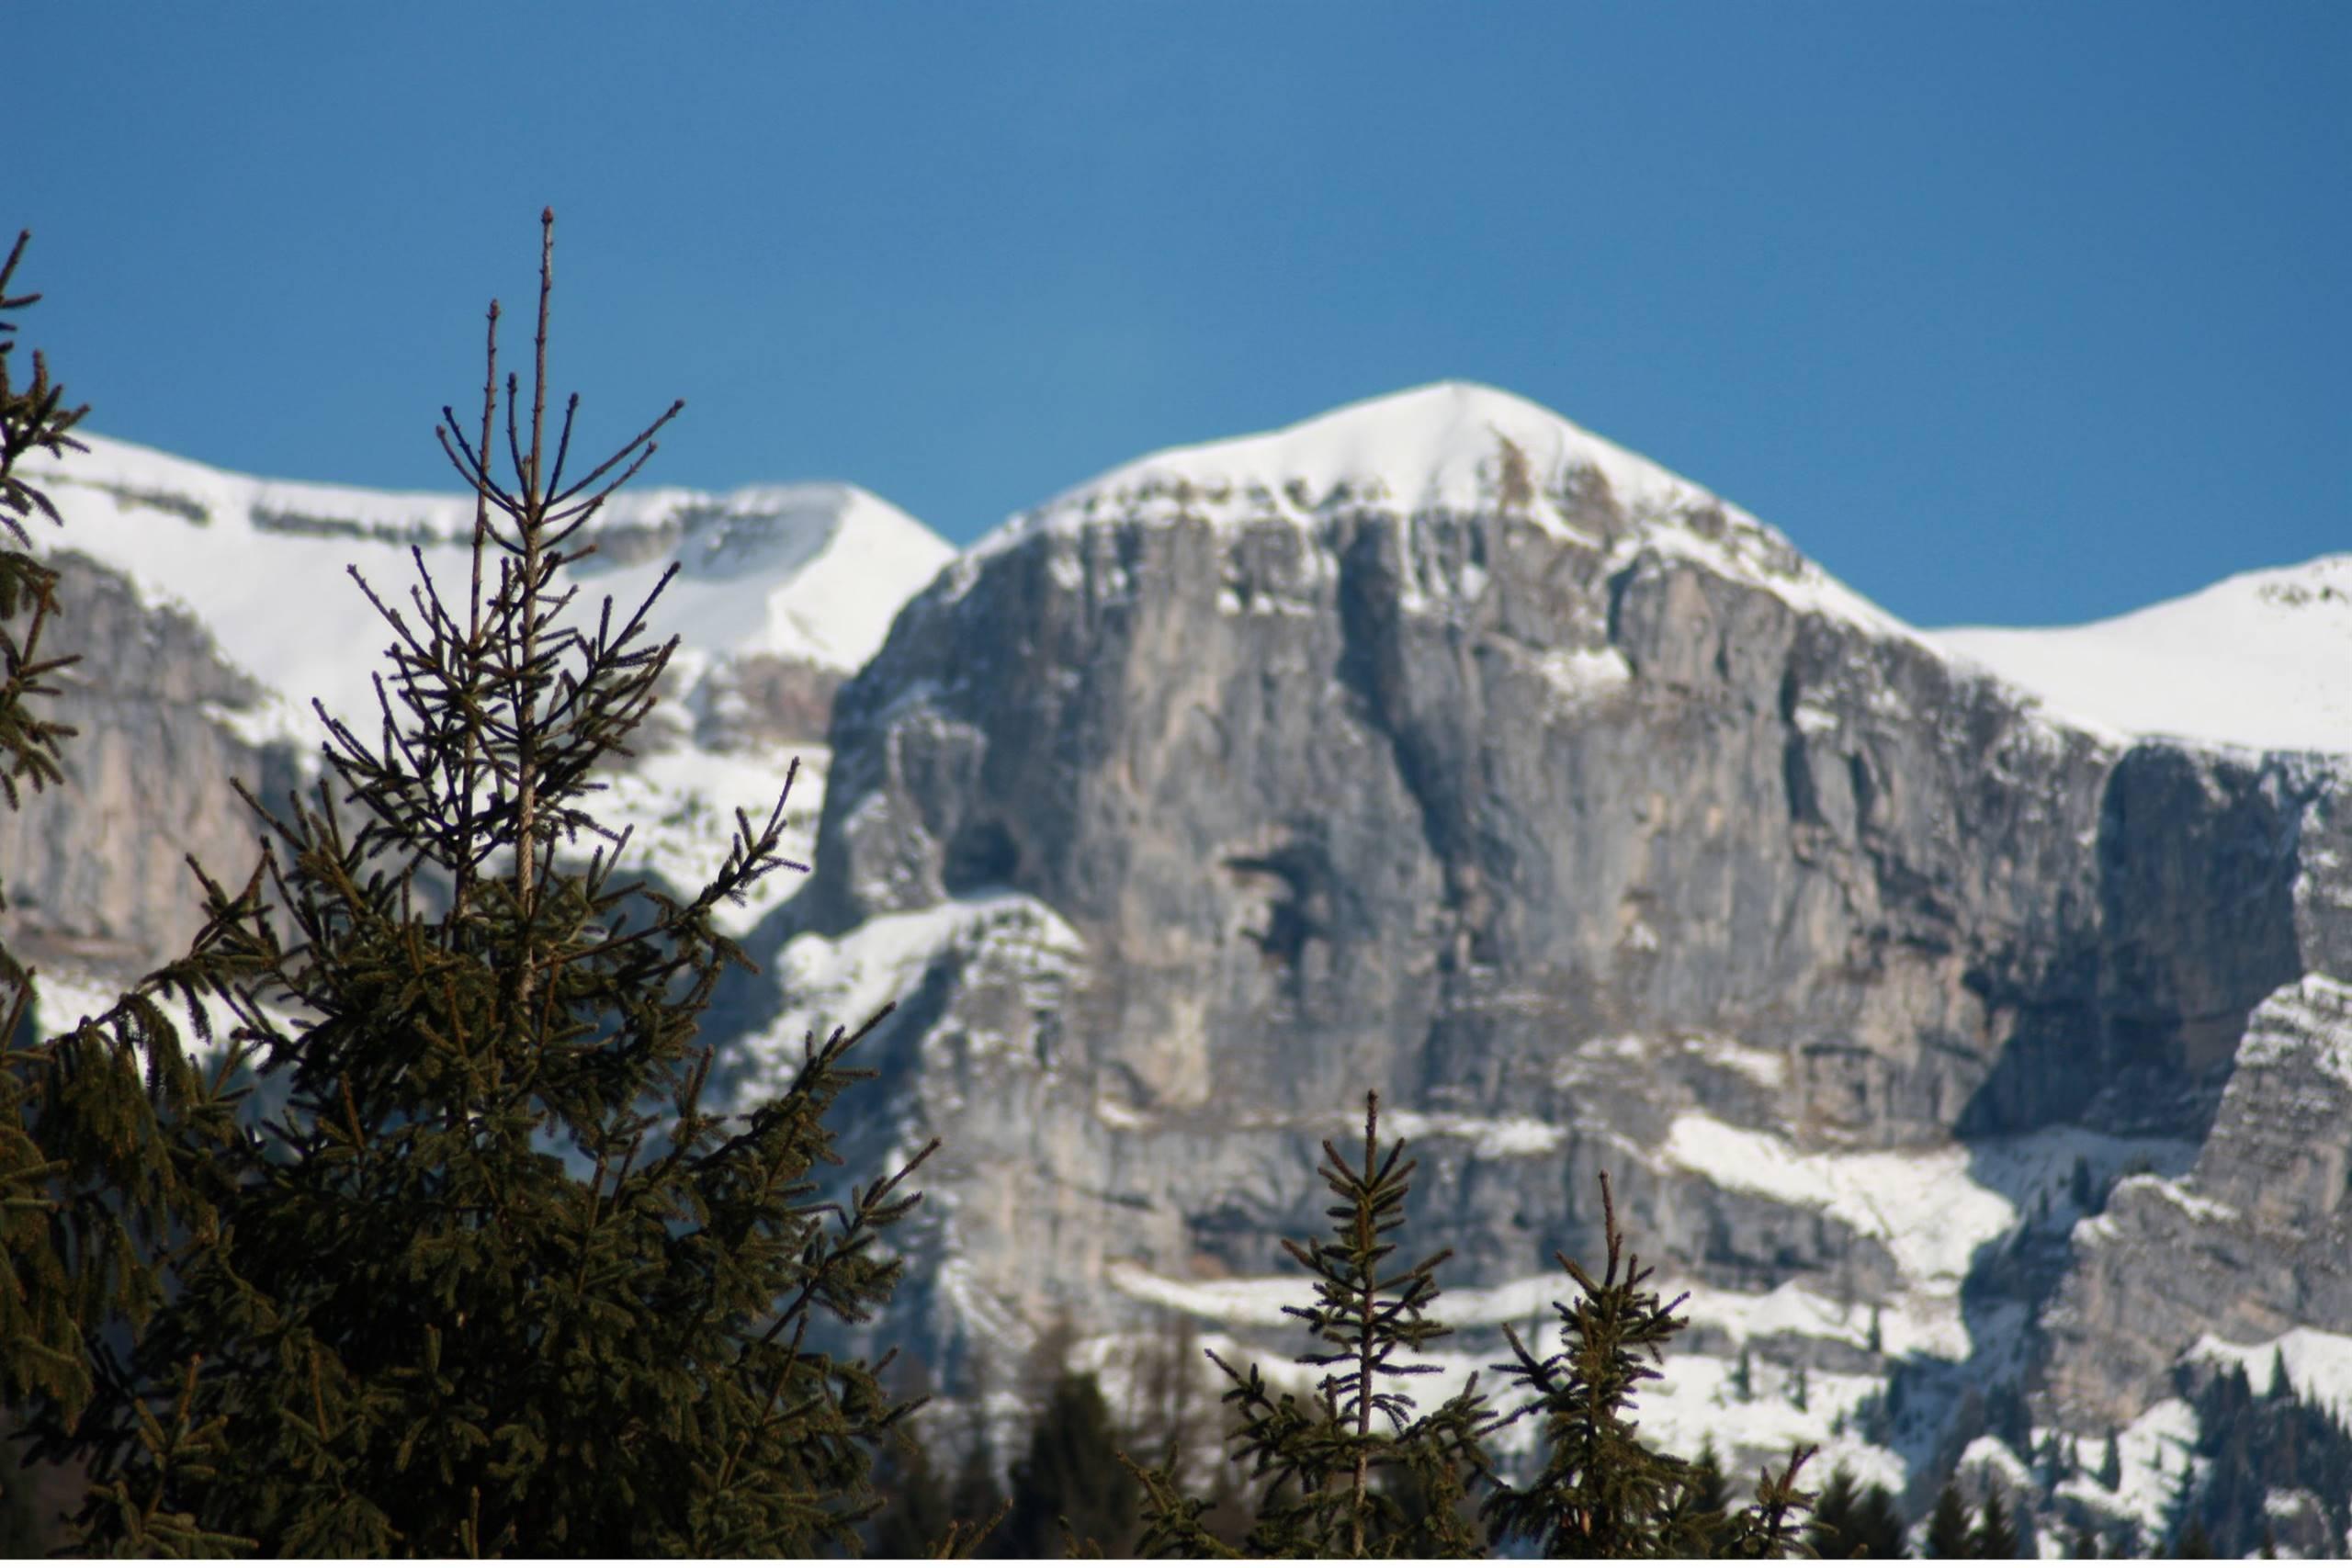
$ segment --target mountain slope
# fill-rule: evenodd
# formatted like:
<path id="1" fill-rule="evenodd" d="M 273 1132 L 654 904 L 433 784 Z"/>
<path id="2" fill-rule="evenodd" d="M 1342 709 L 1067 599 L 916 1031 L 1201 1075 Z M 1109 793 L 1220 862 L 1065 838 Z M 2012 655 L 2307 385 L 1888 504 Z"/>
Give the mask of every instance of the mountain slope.
<path id="1" fill-rule="evenodd" d="M 27 462 L 27 477 L 48 487 L 66 523 L 55 542 L 126 574 L 150 603 L 179 604 L 209 629 L 226 659 L 290 705 L 281 719 L 307 739 L 311 698 L 346 716 L 373 713 L 372 675 L 391 636 L 346 575 L 355 567 L 397 608 L 413 580 L 413 547 L 461 603 L 475 505 L 463 494 L 400 493 L 263 479 L 222 472 L 121 442 L 90 436 L 88 453 Z M 873 654 L 899 604 L 952 556 L 951 547 L 910 517 L 854 485 L 812 484 L 751 488 L 720 494 L 650 487 L 618 493 L 590 525 L 600 554 L 582 562 L 583 599 L 608 595 L 632 608 L 673 562 L 681 570 L 657 612 L 663 627 L 697 660 L 765 655 L 849 671 Z"/>
<path id="2" fill-rule="evenodd" d="M 2335 555 L 2292 567 L 2239 574 L 2202 591 L 2102 622 L 2060 628 L 1956 627 L 1928 633 L 1932 642 L 2040 695 L 2059 711 L 2115 731 L 2250 749 L 2352 754 L 2352 557 Z"/>
<path id="3" fill-rule="evenodd" d="M 2077 1266 L 2071 1236 L 2130 1171 L 2194 1185 L 2238 1042 L 2267 998 L 2348 953 L 2328 763 L 2152 744 L 2079 722 L 1865 603 L 1738 508 L 1508 393 L 1447 383 L 1353 406 L 1274 434 L 1156 454 L 1066 492 L 981 540 L 902 611 L 883 649 L 841 693 L 814 876 L 776 929 L 779 1011 L 741 1043 L 771 1073 L 803 1035 L 905 998 L 876 1052 L 892 1112 L 865 1131 L 874 1157 L 944 1133 L 896 1330 L 952 1377 L 1067 1317 L 1095 1331 L 1098 1358 L 1171 1310 L 1253 1348 L 1278 1349 L 1279 1237 L 1317 1228 L 1314 1148 L 1374 1087 L 1420 1142 L 1419 1224 L 1454 1247 L 1466 1371 L 1499 1323 L 1545 1299 L 1547 1256 L 1595 1246 L 1594 1172 L 1611 1170 L 1645 1255 L 1693 1293 L 1694 1332 L 1653 1417 L 1668 1440 L 1820 1441 L 1869 1473 L 1929 1487 L 1964 1453 L 1981 1469 L 2042 1422 L 2143 1407 L 2188 1341 L 2144 1363 L 2067 1366 L 2036 1325 Z M 1741 1348 L 1776 1371 L 1752 1404 L 1726 1393 Z M 2126 1516 L 2146 1489 L 2135 1470 L 2120 1493 L 2063 1506 Z M 2052 1379 L 2099 1402 L 2048 1402 Z M 1804 1365 L 1808 1409 L 1780 1389 Z"/>
<path id="4" fill-rule="evenodd" d="M 85 732 L 66 752 L 67 784 L 1 824 L 17 937 L 95 962 L 129 964 L 168 948 L 192 929 L 195 900 L 181 858 L 191 852 L 222 875 L 249 859 L 255 831 L 226 781 L 241 776 L 276 796 L 314 765 L 322 733 L 313 699 L 364 732 L 376 723 L 375 677 L 392 635 L 347 573 L 356 567 L 390 606 L 405 609 L 420 557 L 452 604 L 464 604 L 474 505 L 463 495 L 386 492 L 247 478 L 94 435 L 85 453 L 27 461 L 27 477 L 49 489 L 65 525 L 40 529 L 36 546 L 57 552 L 67 571 L 57 651 L 83 653 L 65 706 Z M 732 809 L 772 803 L 793 755 L 808 762 L 795 816 L 812 818 L 833 687 L 877 648 L 897 608 L 952 556 L 950 547 L 904 513 L 855 486 L 814 483 L 707 493 L 671 488 L 622 491 L 590 525 L 597 552 L 580 563 L 574 618 L 588 619 L 607 594 L 630 611 L 673 564 L 679 570 L 650 617 L 654 635 L 678 637 L 671 706 L 605 803 L 613 825 L 633 827 L 636 864 L 684 881 L 707 872 L 722 852 Z M 761 905 L 725 912 L 745 931 L 791 888 L 778 876 Z"/>

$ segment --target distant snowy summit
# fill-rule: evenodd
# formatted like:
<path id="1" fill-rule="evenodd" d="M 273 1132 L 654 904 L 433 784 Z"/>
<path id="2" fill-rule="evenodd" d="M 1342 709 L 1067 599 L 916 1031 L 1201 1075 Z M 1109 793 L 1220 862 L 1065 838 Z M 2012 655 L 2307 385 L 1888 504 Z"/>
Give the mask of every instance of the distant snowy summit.
<path id="1" fill-rule="evenodd" d="M 1284 522 L 1309 525 L 1345 510 L 1383 510 L 1404 516 L 1502 513 L 1628 558 L 1644 547 L 1696 558 L 1727 577 L 1766 587 L 1796 605 L 1861 623 L 1884 635 L 1908 636 L 1909 629 L 1819 570 L 1775 529 L 1689 480 L 1513 393 L 1468 381 L 1443 381 L 1361 401 L 1272 432 L 1160 451 L 1120 466 L 1009 520 L 967 552 L 971 562 L 1040 535 L 1069 535 L 1112 520 L 1169 523 L 1193 518 L 1224 529 Z"/>
<path id="2" fill-rule="evenodd" d="M 1040 534 L 1068 534 L 1113 520 L 1197 520 L 1226 529 L 1280 520 L 1307 524 L 1338 509 L 1379 506 L 1404 514 L 1510 510 L 1554 532 L 1587 534 L 1595 502 L 1604 497 L 1625 528 L 1601 544 L 1614 558 L 1649 548 L 1693 558 L 1731 578 L 1766 588 L 1798 608 L 1831 615 L 1884 636 L 1916 639 L 1990 673 L 2035 699 L 2055 718 L 2111 738 L 2160 737 L 2211 747 L 2352 753 L 2352 555 L 2233 577 L 2202 592 L 2108 621 L 2075 627 L 1914 629 L 1821 570 L 1781 533 L 1700 485 L 1526 399 L 1474 382 L 1444 381 L 1354 403 L 1274 431 L 1157 452 L 1112 469 L 1011 519 L 971 548 L 963 567 Z"/>
<path id="3" fill-rule="evenodd" d="M 86 453 L 27 460 L 26 476 L 47 488 L 66 525 L 40 531 L 37 545 L 81 552 L 127 575 L 150 603 L 183 606 L 208 628 L 226 657 L 285 700 L 277 723 L 297 738 L 308 734 L 311 698 L 348 717 L 375 712 L 370 678 L 391 635 L 346 574 L 355 566 L 390 604 L 404 605 L 416 571 L 409 552 L 418 548 L 446 591 L 456 582 L 472 534 L 474 502 L 463 493 L 398 492 L 256 479 L 93 434 Z M 652 615 L 656 635 L 679 637 L 688 667 L 763 655 L 847 673 L 877 650 L 898 609 L 954 555 L 953 547 L 907 513 L 853 484 L 759 486 L 718 493 L 647 486 L 617 493 L 590 525 L 599 553 L 582 563 L 582 598 L 636 605 L 673 561 L 681 569 Z"/>
<path id="4" fill-rule="evenodd" d="M 2198 592 L 2104 621 L 2057 628 L 1953 627 L 1928 634 L 1935 644 L 2038 695 L 2057 714 L 2120 732 L 2253 750 L 2352 754 L 2352 555 L 2335 555 L 2289 567 L 2240 573 Z"/>

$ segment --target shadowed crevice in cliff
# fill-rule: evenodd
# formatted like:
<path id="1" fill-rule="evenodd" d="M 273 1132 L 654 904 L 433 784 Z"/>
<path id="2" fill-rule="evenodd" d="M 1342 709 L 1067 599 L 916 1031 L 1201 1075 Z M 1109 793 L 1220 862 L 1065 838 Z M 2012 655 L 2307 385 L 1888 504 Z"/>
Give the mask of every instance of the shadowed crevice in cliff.
<path id="1" fill-rule="evenodd" d="M 2126 752 L 2105 780 L 2095 854 L 2100 923 L 2095 951 L 2071 947 L 2026 967 L 2010 955 L 1972 970 L 1971 981 L 2018 1019 L 1988 1079 L 1972 1099 L 1956 1129 L 1965 1137 L 2077 1118 L 2109 1131 L 2204 1138 L 2248 1016 L 2263 998 L 2304 972 L 2295 894 L 2304 814 L 2321 787 L 2309 772 L 2280 757 L 2253 761 L 2146 743 Z"/>
<path id="2" fill-rule="evenodd" d="M 1399 776 L 1419 809 L 1422 835 L 1436 859 L 1453 861 L 1460 812 L 1453 768 L 1416 724 L 1398 599 L 1398 565 L 1389 558 L 1403 548 L 1393 529 L 1368 525 L 1358 529 L 1340 556 L 1337 604 L 1344 644 L 1334 675 L 1360 701 L 1366 723 L 1388 743 Z"/>

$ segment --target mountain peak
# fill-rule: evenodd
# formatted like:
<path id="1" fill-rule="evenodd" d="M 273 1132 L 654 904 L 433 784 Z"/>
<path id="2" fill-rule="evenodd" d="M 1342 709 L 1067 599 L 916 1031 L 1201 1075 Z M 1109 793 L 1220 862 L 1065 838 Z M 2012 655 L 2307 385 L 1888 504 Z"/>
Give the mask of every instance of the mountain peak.
<path id="1" fill-rule="evenodd" d="M 1111 469 L 1008 520 L 965 552 L 957 580 L 966 581 L 979 560 L 1037 536 L 1075 534 L 1095 525 L 1203 522 L 1219 528 L 1285 522 L 1301 525 L 1350 508 L 1378 507 L 1401 514 L 1511 513 L 1545 530 L 1620 555 L 1645 548 L 1698 559 L 1720 573 L 1769 589 L 1793 605 L 1860 624 L 1881 635 L 1909 636 L 1908 628 L 1822 572 L 1778 532 L 1693 483 L 1521 396 L 1472 381 L 1443 380 L 1355 402 L 1272 431 L 1158 451 Z M 1592 506 L 1596 479 L 1616 511 Z"/>
<path id="2" fill-rule="evenodd" d="M 1361 400 L 1272 431 L 1161 450 L 1111 469 L 1012 521 L 1002 533 L 1016 535 L 1160 498 L 1253 511 L 1316 511 L 1335 502 L 1384 500 L 1403 507 L 1470 511 L 1495 501 L 1515 450 L 1537 495 L 1551 492 L 1575 472 L 1597 473 L 1628 510 L 1661 510 L 1711 500 L 1701 489 L 1524 398 L 1468 380 L 1445 380 Z"/>

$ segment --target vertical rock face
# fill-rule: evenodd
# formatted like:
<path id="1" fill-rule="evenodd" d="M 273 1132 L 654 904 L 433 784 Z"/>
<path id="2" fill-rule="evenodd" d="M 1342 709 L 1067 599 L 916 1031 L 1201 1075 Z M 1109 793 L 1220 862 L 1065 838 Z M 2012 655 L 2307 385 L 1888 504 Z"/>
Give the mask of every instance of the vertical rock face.
<path id="1" fill-rule="evenodd" d="M 49 710 L 79 732 L 63 744 L 64 784 L 26 796 L 22 811 L 0 814 L 0 870 L 9 906 L 0 916 L 0 938 L 39 960 L 61 956 L 110 969 L 140 969 L 183 945 L 200 925 L 201 892 L 186 862 L 192 855 L 220 880 L 241 882 L 254 863 L 259 839 L 256 820 L 231 786 L 242 779 L 264 799 L 281 799 L 299 775 L 291 747 L 247 743 L 232 721 L 255 708 L 264 694 L 252 679 L 223 662 L 207 629 L 185 614 L 145 604 L 122 575 L 70 553 L 59 558 L 61 616 L 44 636 L 43 651 L 81 658 L 58 682 L 62 690 Z"/>
<path id="2" fill-rule="evenodd" d="M 2315 975 L 2281 987 L 2259 1006 L 2246 1030 L 2211 1130 L 2192 1171 L 2180 1180 L 2142 1174 L 2118 1183 L 2103 1213 L 2075 1227 L 2077 1263 L 2044 1320 L 2052 1343 L 2049 1390 L 2054 1412 L 2085 1425 L 2127 1422 L 2170 1390 L 2168 1373 L 2184 1350 L 2208 1337 L 2240 1346 L 2276 1340 L 2297 1327 L 2352 1335 L 2352 1210 L 2347 1209 L 2347 1178 L 2352 1178 L 2352 987 Z"/>
<path id="3" fill-rule="evenodd" d="M 1809 1195 L 1789 1170 L 1835 1185 L 1869 1156 L 2086 1128 L 2109 1151 L 2201 1138 L 2248 1012 L 2337 941 L 2301 874 L 2303 824 L 2332 786 L 2324 771 L 2115 742 L 2061 722 L 1843 592 L 1762 525 L 1521 401 L 1475 388 L 1435 388 L 1261 439 L 1146 460 L 1016 521 L 907 605 L 881 653 L 840 693 L 814 878 L 792 912 L 780 1041 L 893 992 L 913 996 L 880 1049 L 894 1104 L 887 1142 L 945 1134 L 919 1277 L 943 1267 L 953 1290 L 912 1298 L 940 1337 L 1133 1320 L 1178 1284 L 1273 1271 L 1278 1236 L 1316 1228 L 1315 1147 L 1376 1087 L 1422 1144 L 1421 1215 L 1456 1249 L 1462 1283 L 1496 1286 L 1595 1242 L 1594 1172 L 1611 1169 L 1648 1255 L 1684 1278 L 1748 1292 L 1792 1283 L 1846 1301 L 2008 1290 L 2028 1317 L 2062 1269 L 1998 1266 L 2048 1189 L 1999 1187 L 1983 1247 L 1932 1280 L 1869 1201 Z M 1347 425 L 1419 423 L 1384 443 Z"/>

